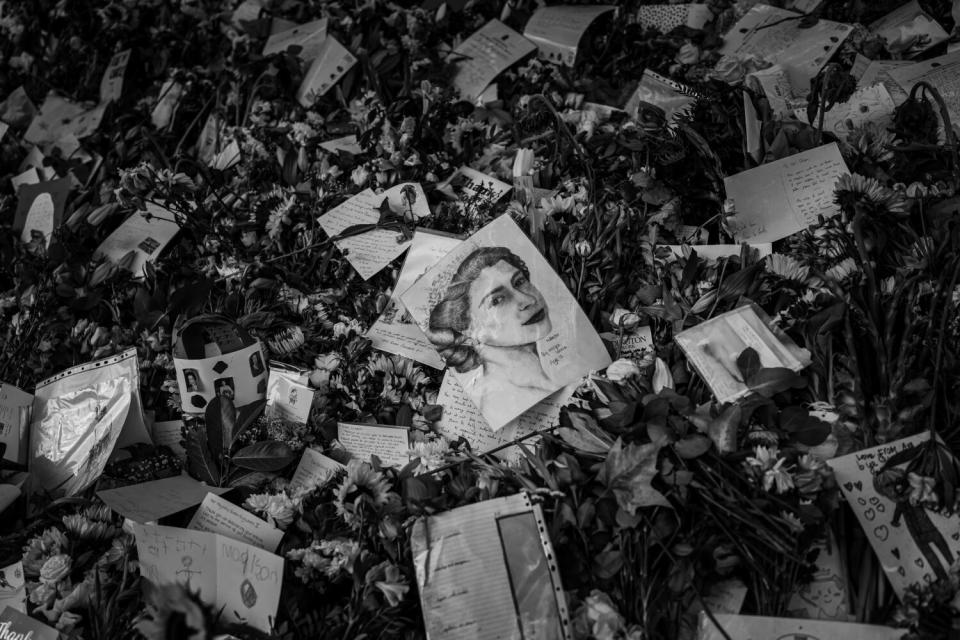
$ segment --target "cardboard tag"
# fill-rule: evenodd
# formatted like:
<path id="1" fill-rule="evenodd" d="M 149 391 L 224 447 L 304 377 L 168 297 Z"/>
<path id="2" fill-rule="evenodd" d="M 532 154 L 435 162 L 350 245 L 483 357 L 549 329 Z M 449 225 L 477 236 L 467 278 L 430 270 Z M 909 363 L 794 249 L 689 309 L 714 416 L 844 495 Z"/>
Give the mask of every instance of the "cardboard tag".
<path id="1" fill-rule="evenodd" d="M 615 9 L 613 5 L 561 5 L 555 6 L 541 7 L 535 11 L 525 26 L 523 36 L 538 46 L 538 57 L 551 62 L 573 67 L 576 59 L 579 41 L 590 26 L 598 17 Z"/>
<path id="2" fill-rule="evenodd" d="M 297 99 L 303 107 L 310 107 L 316 99 L 326 94 L 353 66 L 357 61 L 354 55 L 332 36 L 324 39 L 318 48 L 317 54 L 305 75 L 297 94 Z"/>
<path id="3" fill-rule="evenodd" d="M 66 204 L 72 185 L 70 178 L 61 179 L 32 184 L 21 185 L 18 191 L 18 203 L 13 230 L 18 231 L 22 242 L 29 243 L 37 233 L 43 237 L 45 246 L 49 247 L 54 232 L 62 224 Z"/>
<path id="4" fill-rule="evenodd" d="M 537 49 L 536 45 L 525 38 L 495 18 L 465 40 L 453 51 L 454 59 L 458 60 L 452 83 L 460 92 L 461 98 L 473 102 L 499 74 Z"/>

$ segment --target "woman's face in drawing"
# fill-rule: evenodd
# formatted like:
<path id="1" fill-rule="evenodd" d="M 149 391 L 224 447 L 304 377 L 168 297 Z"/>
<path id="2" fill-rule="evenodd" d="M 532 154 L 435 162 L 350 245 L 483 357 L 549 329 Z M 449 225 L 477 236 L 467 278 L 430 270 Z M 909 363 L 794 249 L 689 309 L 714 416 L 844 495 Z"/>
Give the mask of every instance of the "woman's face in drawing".
<path id="1" fill-rule="evenodd" d="M 467 332 L 477 343 L 500 347 L 513 347 L 529 344 L 546 337 L 552 329 L 548 309 L 542 295 L 521 270 L 505 261 L 501 260 L 494 265 L 484 268 L 471 284 L 469 292 L 470 312 L 470 326 Z"/>

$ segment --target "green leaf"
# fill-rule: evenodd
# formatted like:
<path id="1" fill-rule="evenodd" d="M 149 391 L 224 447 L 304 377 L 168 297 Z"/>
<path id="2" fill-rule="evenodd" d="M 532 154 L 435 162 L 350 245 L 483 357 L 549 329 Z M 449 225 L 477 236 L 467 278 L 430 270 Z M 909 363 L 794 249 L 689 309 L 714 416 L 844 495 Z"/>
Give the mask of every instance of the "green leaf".
<path id="1" fill-rule="evenodd" d="M 779 367 L 773 368 L 762 368 L 753 376 L 747 379 L 747 386 L 754 392 L 764 397 L 769 398 L 782 391 L 792 388 L 802 388 L 806 383 L 805 379 L 790 369 Z"/>
<path id="2" fill-rule="evenodd" d="M 683 439 L 674 444 L 674 449 L 681 458 L 686 459 L 694 459 L 706 453 L 710 448 L 712 442 L 710 438 L 702 435 L 696 434 Z"/>
<path id="3" fill-rule="evenodd" d="M 782 430 L 792 434 L 797 442 L 807 446 L 816 446 L 822 444 L 831 433 L 830 425 L 810 415 L 808 411 L 802 407 L 790 406 L 782 410 L 780 414 L 780 425 Z"/>
<path id="4" fill-rule="evenodd" d="M 731 453 L 737 450 L 737 434 L 742 415 L 742 407 L 735 403 L 726 406 L 719 416 L 709 422 L 706 427 L 707 434 L 714 443 L 720 453 Z"/>
<path id="5" fill-rule="evenodd" d="M 211 486 L 220 486 L 220 480 L 221 476 L 218 464 L 209 451 L 204 433 L 197 429 L 189 429 L 186 435 L 185 449 L 187 454 L 187 470 L 194 478 Z"/>
<path id="6" fill-rule="evenodd" d="M 613 439 L 597 425 L 596 420 L 586 412 L 564 408 L 561 413 L 559 434 L 562 439 L 580 452 L 592 454 L 606 454 L 613 444 Z"/>
<path id="7" fill-rule="evenodd" d="M 239 467 L 255 471 L 277 471 L 284 468 L 292 462 L 295 456 L 293 451 L 286 443 L 275 441 L 262 441 L 247 446 L 239 450 L 231 459 L 232 463 Z"/>
<path id="8" fill-rule="evenodd" d="M 747 347 L 740 355 L 737 359 L 737 364 L 738 368 L 741 373 L 743 380 L 749 380 L 759 372 L 761 368 L 761 363 L 759 355 L 757 351 L 751 347 Z"/>
<path id="9" fill-rule="evenodd" d="M 599 553 L 594 557 L 593 572 L 600 580 L 608 580 L 614 578 L 620 571 L 624 565 L 623 553 L 619 550 L 612 550 Z"/>
<path id="10" fill-rule="evenodd" d="M 637 508 L 657 505 L 670 506 L 668 501 L 660 492 L 653 488 L 651 482 L 658 472 L 657 463 L 660 446 L 652 443 L 642 444 L 630 443 L 625 447 L 619 438 L 613 446 L 602 466 L 598 477 L 614 494 L 620 507 L 630 515 L 635 515 Z"/>
<path id="11" fill-rule="evenodd" d="M 252 427 L 263 412 L 266 405 L 266 400 L 262 399 L 255 402 L 240 407 L 237 413 L 235 431 L 229 445 L 231 449 L 240 437 L 243 434 Z"/>

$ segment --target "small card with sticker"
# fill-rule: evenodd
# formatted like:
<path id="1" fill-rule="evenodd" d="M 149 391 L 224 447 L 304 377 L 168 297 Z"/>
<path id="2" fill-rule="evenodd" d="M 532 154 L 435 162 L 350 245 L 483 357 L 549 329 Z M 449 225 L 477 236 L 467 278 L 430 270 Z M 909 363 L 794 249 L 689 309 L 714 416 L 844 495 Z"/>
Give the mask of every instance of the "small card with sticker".
<path id="1" fill-rule="evenodd" d="M 346 74 L 357 61 L 356 57 L 347 50 L 341 43 L 331 36 L 325 39 L 319 49 L 316 57 L 311 64 L 297 93 L 297 100 L 305 107 L 309 107 L 315 99 L 324 95 Z"/>

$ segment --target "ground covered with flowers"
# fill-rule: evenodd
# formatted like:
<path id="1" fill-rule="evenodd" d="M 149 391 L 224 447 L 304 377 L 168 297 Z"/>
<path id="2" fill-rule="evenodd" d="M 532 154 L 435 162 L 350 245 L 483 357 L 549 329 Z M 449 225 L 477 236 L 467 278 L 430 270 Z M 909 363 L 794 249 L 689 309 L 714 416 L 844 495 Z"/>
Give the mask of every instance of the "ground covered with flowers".
<path id="1" fill-rule="evenodd" d="M 280 469 L 251 476 L 203 466 L 204 420 L 187 420 L 188 472 L 209 484 L 237 484 L 231 500 L 286 530 L 279 552 L 287 559 L 275 638 L 424 638 L 409 540 L 410 524 L 418 517 L 525 490 L 537 497 L 547 517 L 577 638 L 692 639 L 696 614 L 715 585 L 736 577 L 749 587 L 742 613 L 783 615 L 792 594 L 811 578 L 814 543 L 829 528 L 844 550 L 855 620 L 902 627 L 916 638 L 942 638 L 956 625 L 960 567 L 899 599 L 882 585 L 882 571 L 823 459 L 931 429 L 945 445 L 927 447 L 911 473 L 912 500 L 952 514 L 957 508 L 958 467 L 949 452 L 960 448 L 960 313 L 960 159 L 931 87 L 900 105 L 890 130 L 866 124 L 839 135 L 767 117 L 762 130 L 768 162 L 835 140 L 851 172 L 835 185 L 841 215 L 776 244 L 774 253 L 709 260 L 657 246 L 677 242 L 685 225 L 706 229 L 711 242 L 729 241 L 723 179 L 757 164 L 744 152 L 742 91 L 724 82 L 736 70 L 715 68 L 721 36 L 743 11 L 727 0 L 707 2 L 715 20 L 705 29 L 646 30 L 633 19 L 638 3 L 621 4 L 601 27 L 587 32 L 573 68 L 527 59 L 500 75 L 498 98 L 482 107 L 460 100 L 450 86 L 451 47 L 495 17 L 521 31 L 534 6 L 497 0 L 438 3 L 267 1 L 251 19 L 234 20 L 235 3 L 224 0 L 39 0 L 0 7 L 0 97 L 21 89 L 38 106 L 50 89 L 79 102 L 96 101 L 101 77 L 113 53 L 132 50 L 122 89 L 82 148 L 100 161 L 48 153 L 46 168 L 77 179 L 53 243 L 24 242 L 10 229 L 18 201 L 10 182 L 30 148 L 21 139 L 30 119 L 7 107 L 0 163 L 0 380 L 27 389 L 64 368 L 137 347 L 143 404 L 161 421 L 182 417 L 172 361 L 172 334 L 178 322 L 201 313 L 225 314 L 264 342 L 272 359 L 308 369 L 315 396 L 306 426 L 255 416 L 245 439 L 283 443 Z M 431 210 L 417 226 L 469 234 L 506 212 L 527 230 L 600 332 L 610 333 L 614 365 L 585 379 L 555 425 L 513 465 L 433 433 L 441 372 L 372 348 L 364 333 L 387 305 L 401 260 L 364 282 L 320 228 L 316 217 L 365 188 L 384 189 L 402 182 L 420 182 Z M 29 520 L 20 502 L 2 515 L 1 565 L 23 559 L 31 614 L 73 638 L 265 637 L 210 608 L 181 587 L 142 587 L 133 538 L 93 491 L 179 473 L 181 463 L 168 449 L 146 449 L 107 470 L 97 486 L 74 498 L 41 502 Z M 754 394 L 720 406 L 671 338 L 675 333 L 746 302 L 756 303 L 813 357 L 803 373 L 753 368 Z M 355 461 L 321 485 L 292 490 L 288 481 L 304 448 L 334 452 L 337 422 L 411 425 L 416 460 L 401 471 Z M 273 17 L 301 23 L 320 17 L 359 61 L 332 89 L 305 109 L 295 97 L 304 71 L 293 50 L 261 56 Z M 174 211 L 182 229 L 142 279 L 91 257 L 99 244 L 127 216 L 152 202 Z M 858 52 L 879 60 L 898 55 L 861 27 L 900 4 L 825 1 L 821 16 L 858 25 L 821 76 L 811 102 L 833 102 L 853 89 L 846 74 Z M 636 118 L 585 110 L 584 102 L 623 106 L 645 68 L 688 84 L 699 96 L 691 112 L 670 125 L 659 108 L 642 103 Z M 443 181 L 464 164 L 510 183 L 518 149 L 533 150 L 535 180 L 550 193 L 539 199 L 463 197 Z M 241 151 L 238 164 L 199 161 L 197 139 L 211 114 Z M 620 358 L 618 335 L 649 325 L 654 345 L 641 356 Z M 355 133 L 360 153 L 328 152 L 320 143 Z M 921 2 L 944 26 L 952 27 L 951 2 Z M 180 95 L 157 125 L 157 99 L 170 90 Z M 411 220 L 384 217 L 381 226 L 409 234 Z"/>

